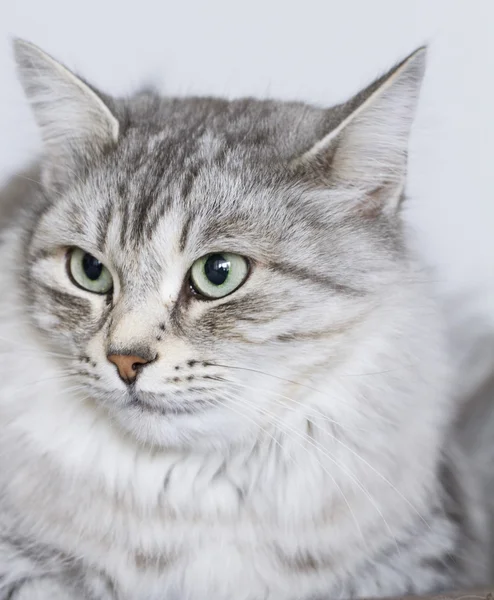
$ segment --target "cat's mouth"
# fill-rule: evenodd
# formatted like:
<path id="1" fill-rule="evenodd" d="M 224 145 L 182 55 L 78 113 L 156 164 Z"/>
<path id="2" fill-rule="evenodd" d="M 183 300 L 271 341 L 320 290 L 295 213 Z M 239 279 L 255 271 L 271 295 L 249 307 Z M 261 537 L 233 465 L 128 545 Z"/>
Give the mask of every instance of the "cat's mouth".
<path id="1" fill-rule="evenodd" d="M 202 412 L 215 406 L 214 398 L 209 399 L 193 397 L 188 398 L 174 394 L 160 394 L 149 392 L 136 391 L 135 389 L 129 389 L 127 396 L 127 406 L 139 410 L 163 416 L 174 416 L 192 414 Z"/>

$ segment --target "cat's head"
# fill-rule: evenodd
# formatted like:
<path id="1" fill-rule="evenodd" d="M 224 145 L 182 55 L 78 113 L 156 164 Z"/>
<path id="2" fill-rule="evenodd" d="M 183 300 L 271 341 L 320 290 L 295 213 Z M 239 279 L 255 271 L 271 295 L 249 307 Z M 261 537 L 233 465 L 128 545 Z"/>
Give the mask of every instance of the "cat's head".
<path id="1" fill-rule="evenodd" d="M 32 321 L 47 345 L 70 357 L 66 361 L 91 398 L 105 407 L 113 420 L 143 443 L 165 446 L 240 442 L 260 429 L 273 430 L 295 418 L 305 418 L 310 395 L 311 410 L 345 421 L 332 399 L 315 390 L 316 384 L 345 364 L 368 342 L 367 324 L 406 276 L 407 266 L 399 210 L 404 187 L 408 139 L 424 67 L 425 51 L 419 50 L 344 105 L 327 110 L 301 104 L 248 99 L 229 102 L 210 98 L 169 99 L 145 92 L 127 100 L 106 98 L 30 43 L 16 41 L 15 50 L 21 80 L 34 111 L 44 143 L 40 191 L 26 238 L 24 271 L 25 295 Z M 393 319 L 393 302 L 387 314 Z"/>

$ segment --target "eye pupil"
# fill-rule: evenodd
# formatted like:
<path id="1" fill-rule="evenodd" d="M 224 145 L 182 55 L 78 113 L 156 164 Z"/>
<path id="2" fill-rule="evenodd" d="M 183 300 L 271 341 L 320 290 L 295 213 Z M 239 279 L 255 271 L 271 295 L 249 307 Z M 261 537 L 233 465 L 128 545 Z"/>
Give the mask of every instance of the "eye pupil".
<path id="1" fill-rule="evenodd" d="M 90 254 L 85 253 L 82 260 L 82 264 L 83 270 L 86 276 L 92 281 L 97 281 L 101 276 L 103 269 L 103 264 Z"/>
<path id="2" fill-rule="evenodd" d="M 208 280 L 213 284 L 218 286 L 224 284 L 228 277 L 230 270 L 230 261 L 226 260 L 221 254 L 213 254 L 209 256 L 204 265 L 204 272 Z"/>

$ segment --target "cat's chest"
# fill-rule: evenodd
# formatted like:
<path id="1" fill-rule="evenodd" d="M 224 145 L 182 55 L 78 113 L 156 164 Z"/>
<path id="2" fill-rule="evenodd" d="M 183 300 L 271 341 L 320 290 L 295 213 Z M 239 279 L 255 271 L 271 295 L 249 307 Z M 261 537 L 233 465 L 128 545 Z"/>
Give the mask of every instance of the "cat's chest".
<path id="1" fill-rule="evenodd" d="M 201 600 L 205 598 L 257 600 L 263 598 L 279 598 L 285 600 L 296 590 L 295 597 L 305 597 L 307 589 L 317 590 L 320 584 L 326 590 L 333 585 L 336 575 L 327 541 L 332 536 L 328 525 L 287 532 L 279 524 L 257 519 L 246 511 L 240 511 L 237 519 L 212 521 L 208 519 L 186 520 L 176 519 L 134 522 L 132 528 L 140 530 L 133 543 L 113 544 L 111 549 L 101 542 L 89 543 L 85 554 L 93 566 L 103 570 L 115 583 L 122 600 Z"/>
<path id="2" fill-rule="evenodd" d="M 312 565 L 312 553 L 322 537 L 304 526 L 327 502 L 318 490 L 329 488 L 319 479 L 321 471 L 292 461 L 280 467 L 280 459 L 269 453 L 258 455 L 250 451 L 235 456 L 192 454 L 145 453 L 126 443 L 90 410 L 60 397 L 55 388 L 52 395 L 43 396 L 44 403 L 31 402 L 19 417 L 15 405 L 4 406 L 0 414 L 3 424 L 17 418 L 16 425 L 0 441 L 0 450 L 8 450 L 10 459 L 0 472 L 0 481 L 8 507 L 17 520 L 21 514 L 26 538 L 59 550 L 63 556 L 81 558 L 86 566 L 108 575 L 119 589 L 128 590 L 121 600 L 167 600 L 210 597 L 223 598 L 235 597 L 238 586 L 255 591 L 254 597 L 265 597 L 265 591 L 290 571 L 292 557 L 302 556 L 302 564 Z M 208 594 L 194 587 L 198 581 L 208 587 Z"/>
<path id="3" fill-rule="evenodd" d="M 300 520 L 293 518 L 294 503 L 288 497 L 276 504 L 267 502 L 266 496 L 277 497 L 263 489 L 248 488 L 245 474 L 231 472 L 223 467 L 212 476 L 203 470 L 194 476 L 179 464 L 171 474 L 162 472 L 159 492 L 148 508 L 134 506 L 123 497 L 118 503 L 113 496 L 91 493 L 91 504 L 82 502 L 78 511 L 73 502 L 67 504 L 66 517 L 62 518 L 63 511 L 55 510 L 50 515 L 51 524 L 56 527 L 56 535 L 52 542 L 58 541 L 69 555 L 84 556 L 85 563 L 106 573 L 121 591 L 121 600 L 163 600 L 243 597 L 238 590 L 246 590 L 245 599 L 265 598 L 268 589 L 271 597 L 275 598 L 273 590 L 282 589 L 291 578 L 296 586 L 300 580 L 318 580 L 336 558 L 331 553 L 329 540 L 336 533 L 333 520 L 320 515 L 319 521 L 314 523 L 300 516 Z M 286 589 L 279 597 L 286 598 Z"/>
<path id="4" fill-rule="evenodd" d="M 144 525 L 141 547 L 114 547 L 112 554 L 102 553 L 106 572 L 117 585 L 123 600 L 172 600 L 185 598 L 200 599 L 207 597 L 227 598 L 236 597 L 239 587 L 249 591 L 245 598 L 264 597 L 267 589 L 273 587 L 273 581 L 282 578 L 283 567 L 279 564 L 274 550 L 279 539 L 278 532 L 269 527 L 258 528 L 245 518 L 236 523 L 178 522 L 163 524 L 159 527 Z M 149 538 L 149 545 L 143 538 L 145 534 Z"/>
<path id="5" fill-rule="evenodd" d="M 164 501 L 160 509 L 148 515 L 126 512 L 114 513 L 113 519 L 103 518 L 103 511 L 95 510 L 90 518 L 87 514 L 78 527 L 74 519 L 71 533 L 62 542 L 69 554 L 83 554 L 88 566 L 101 570 L 111 578 L 119 592 L 119 600 L 171 600 L 215 598 L 224 599 L 232 597 L 250 599 L 265 598 L 269 589 L 270 597 L 276 597 L 273 593 L 297 572 L 310 580 L 316 575 L 317 566 L 324 568 L 325 555 L 322 546 L 321 530 L 293 530 L 288 533 L 280 523 L 263 517 L 258 508 L 238 496 L 234 485 L 231 490 L 226 483 L 214 491 L 209 489 L 209 497 L 197 498 L 196 512 L 182 515 Z M 81 527 L 86 522 L 86 532 L 81 536 Z M 218 515 L 214 516 L 212 506 L 215 502 Z"/>

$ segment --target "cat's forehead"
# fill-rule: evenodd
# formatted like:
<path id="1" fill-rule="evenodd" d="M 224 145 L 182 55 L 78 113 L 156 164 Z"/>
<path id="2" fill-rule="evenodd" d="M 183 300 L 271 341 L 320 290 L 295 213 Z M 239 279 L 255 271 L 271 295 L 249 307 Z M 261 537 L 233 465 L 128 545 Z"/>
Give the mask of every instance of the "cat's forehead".
<path id="1" fill-rule="evenodd" d="M 209 252 L 220 250 L 252 255 L 263 250 L 262 237 L 271 244 L 274 240 L 270 213 L 279 212 L 284 199 L 279 180 L 277 186 L 253 167 L 243 161 L 217 160 L 213 153 L 221 144 L 206 132 L 195 140 L 195 152 L 186 152 L 184 147 L 173 149 L 170 139 L 160 133 L 146 136 L 140 131 L 129 134 L 133 137 L 89 174 L 84 183 L 69 194 L 65 203 L 60 207 L 70 227 L 75 223 L 79 224 L 80 233 L 75 243 L 129 272 L 135 269 L 141 279 L 148 274 L 188 270 L 192 261 Z"/>
<path id="2" fill-rule="evenodd" d="M 316 141 L 332 127 L 331 121 L 338 122 L 338 106 L 328 111 L 299 102 L 288 102 L 247 98 L 232 100 L 213 98 L 164 98 L 148 94 L 140 94 L 125 103 L 126 123 L 126 130 L 140 130 L 148 137 L 161 135 L 190 153 L 200 148 L 203 139 L 216 140 L 221 145 L 231 150 L 240 149 L 277 149 L 277 154 L 290 153 L 299 146 Z"/>
<path id="3" fill-rule="evenodd" d="M 279 177 L 275 182 L 255 169 L 242 164 L 230 166 L 192 156 L 159 161 L 157 152 L 134 169 L 116 166 L 112 176 L 98 177 L 89 184 L 93 189 L 91 197 L 94 224 L 93 233 L 105 231 L 104 237 L 100 235 L 100 244 L 114 248 L 149 252 L 155 247 L 195 255 L 221 248 L 238 251 L 248 249 L 251 244 L 258 242 L 262 227 L 269 229 L 268 237 L 272 239 L 271 222 L 275 214 L 279 215 L 284 205 L 284 183 Z"/>
<path id="4" fill-rule="evenodd" d="M 214 238 L 233 237 L 250 229 L 261 217 L 269 221 L 269 214 L 283 209 L 285 189 L 292 184 L 278 139 L 270 137 L 273 127 L 279 126 L 279 115 L 273 121 L 268 117 L 277 113 L 275 107 L 264 109 L 265 121 L 252 120 L 254 114 L 244 107 L 218 113 L 214 102 L 211 109 L 189 114 L 180 109 L 175 115 L 166 113 L 150 127 L 150 122 L 131 121 L 116 149 L 89 174 L 82 194 L 72 200 L 83 207 L 88 207 L 100 219 L 99 228 L 110 222 L 122 246 L 150 242 L 157 230 L 168 231 L 167 240 L 172 239 L 171 230 L 181 230 L 180 246 L 185 247 L 188 240 L 202 232 L 200 243 L 210 243 Z M 259 101 L 254 112 L 259 117 Z"/>
<path id="5" fill-rule="evenodd" d="M 116 161 L 110 167 L 125 176 L 123 180 L 140 180 L 140 186 L 146 179 L 147 185 L 171 184 L 185 178 L 184 186 L 199 171 L 216 167 L 225 175 L 241 172 L 247 177 L 268 178 L 275 172 L 283 169 L 294 157 L 298 157 L 314 144 L 331 126 L 331 111 L 322 110 L 299 103 L 289 103 L 266 100 L 245 99 L 229 101 L 211 98 L 162 99 L 144 95 L 129 101 L 125 107 L 126 125 L 122 129 L 120 139 L 114 155 Z"/>
<path id="6" fill-rule="evenodd" d="M 139 96 L 128 107 L 128 121 L 115 150 L 100 161 L 88 178 L 82 204 L 90 203 L 93 211 L 106 220 L 116 212 L 121 213 L 121 241 L 140 238 L 149 239 L 154 230 L 168 220 L 202 221 L 203 228 L 226 229 L 225 235 L 231 235 L 265 213 L 264 218 L 268 218 L 270 212 L 283 210 L 283 189 L 291 186 L 293 182 L 287 167 L 289 160 L 300 153 L 300 127 L 313 132 L 323 112 L 301 104 L 247 99 L 229 102 L 215 99 L 199 99 L 167 100 Z"/>

